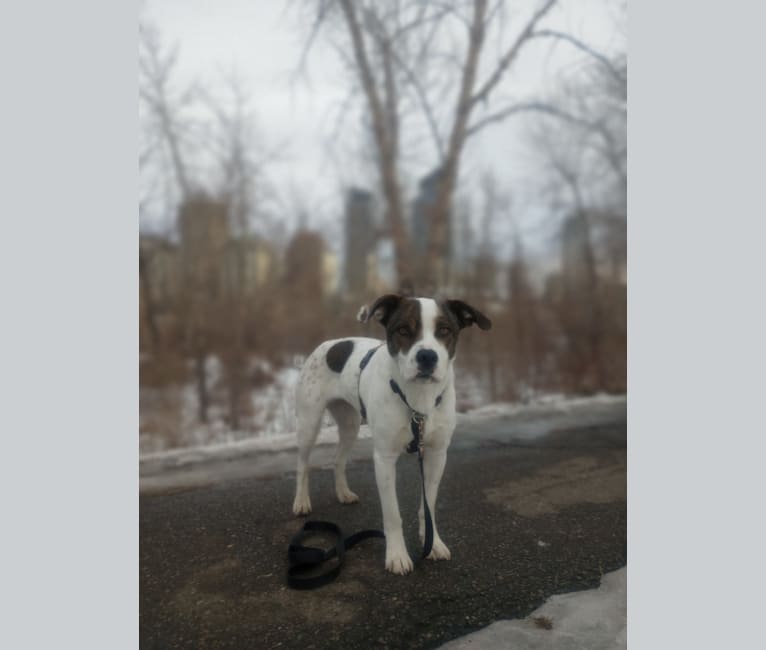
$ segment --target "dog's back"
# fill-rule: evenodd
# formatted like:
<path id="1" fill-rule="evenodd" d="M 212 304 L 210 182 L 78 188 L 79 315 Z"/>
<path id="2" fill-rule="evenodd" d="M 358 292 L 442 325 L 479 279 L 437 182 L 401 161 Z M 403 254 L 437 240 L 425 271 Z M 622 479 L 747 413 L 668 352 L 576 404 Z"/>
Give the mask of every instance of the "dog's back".
<path id="1" fill-rule="evenodd" d="M 341 503 L 352 503 L 359 499 L 348 487 L 345 475 L 346 458 L 356 439 L 361 422 L 358 382 L 361 361 L 370 350 L 380 346 L 381 340 L 361 337 L 350 337 L 322 342 L 306 360 L 299 379 L 296 398 L 298 457 L 296 484 L 296 494 L 293 506 L 294 513 L 299 515 L 308 514 L 311 510 L 308 486 L 309 476 L 309 457 L 315 443 L 325 409 L 329 410 L 338 427 L 339 441 L 335 464 L 336 494 Z"/>

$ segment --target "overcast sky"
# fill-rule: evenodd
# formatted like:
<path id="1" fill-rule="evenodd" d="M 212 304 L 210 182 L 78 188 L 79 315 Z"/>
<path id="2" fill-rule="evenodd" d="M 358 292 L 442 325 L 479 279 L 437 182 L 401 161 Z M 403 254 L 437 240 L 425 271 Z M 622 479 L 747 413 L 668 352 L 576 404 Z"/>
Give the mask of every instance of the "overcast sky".
<path id="1" fill-rule="evenodd" d="M 337 242 L 344 187 L 350 183 L 373 186 L 376 179 L 364 174 L 364 169 L 348 152 L 361 149 L 361 143 L 329 141 L 349 81 L 336 56 L 320 35 L 312 50 L 308 68 L 308 79 L 296 80 L 294 74 L 311 17 L 300 14 L 306 3 L 271 0 L 144 0 L 139 14 L 159 28 L 164 46 L 179 45 L 178 77 L 182 81 L 196 79 L 213 90 L 221 78 L 221 70 L 235 70 L 252 94 L 260 137 L 267 148 L 285 145 L 283 158 L 271 164 L 266 175 L 284 201 L 299 193 L 301 205 L 309 207 L 308 225 L 326 230 Z M 530 174 L 539 173 L 524 138 L 524 118 L 513 118 L 489 128 L 470 141 L 463 167 L 466 185 L 476 181 L 482 171 L 492 170 L 512 195 L 515 218 L 527 238 L 534 239 L 547 222 L 544 208 L 531 195 Z M 619 27 L 619 2 L 604 0 L 562 0 L 539 26 L 565 30 L 605 53 L 624 50 L 624 34 Z M 568 68 L 582 64 L 585 54 L 563 43 L 551 50 L 550 42 L 541 42 L 527 48 L 498 90 L 497 97 L 541 97 L 555 90 L 555 83 Z M 424 144 L 422 155 L 413 160 L 408 169 L 414 181 L 431 171 L 435 162 L 430 149 Z M 164 229 L 172 217 L 155 207 L 141 217 L 143 227 Z M 509 6 L 519 14 L 518 25 L 528 16 L 540 0 L 509 0 Z M 496 57 L 488 47 L 484 59 L 488 66 Z M 358 140 L 358 128 L 349 129 L 347 136 Z M 295 220 L 294 210 L 286 211 L 285 218 Z M 358 120 L 358 113 L 350 112 L 345 119 Z M 498 236 L 509 233 L 499 223 Z"/>

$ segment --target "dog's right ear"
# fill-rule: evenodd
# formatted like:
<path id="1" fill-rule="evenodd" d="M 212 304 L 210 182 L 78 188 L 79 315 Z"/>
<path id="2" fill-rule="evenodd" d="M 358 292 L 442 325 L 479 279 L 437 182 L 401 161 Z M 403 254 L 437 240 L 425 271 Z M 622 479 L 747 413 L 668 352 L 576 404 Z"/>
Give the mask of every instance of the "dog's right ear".
<path id="1" fill-rule="evenodd" d="M 359 321 L 365 323 L 374 317 L 386 328 L 388 321 L 401 302 L 403 296 L 395 294 L 387 294 L 376 299 L 369 309 L 366 305 L 361 308 L 357 315 Z"/>

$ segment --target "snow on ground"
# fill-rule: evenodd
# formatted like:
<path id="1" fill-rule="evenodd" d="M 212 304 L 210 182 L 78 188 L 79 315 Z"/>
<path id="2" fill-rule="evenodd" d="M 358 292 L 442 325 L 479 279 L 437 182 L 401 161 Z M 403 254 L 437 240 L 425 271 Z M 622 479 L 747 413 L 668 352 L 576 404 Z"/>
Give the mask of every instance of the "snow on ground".
<path id="1" fill-rule="evenodd" d="M 162 461 L 164 466 L 173 466 L 178 467 L 207 460 L 223 460 L 239 458 L 246 454 L 264 452 L 277 452 L 296 448 L 296 432 L 293 432 L 258 436 L 232 441 L 142 454 L 140 458 L 142 462 L 157 461 Z M 335 444 L 338 440 L 337 426 L 327 426 L 321 428 L 315 445 Z M 371 434 L 366 424 L 361 426 L 358 438 L 362 439 L 369 438 Z"/>
<path id="2" fill-rule="evenodd" d="M 567 413 L 582 406 L 594 406 L 616 404 L 625 400 L 625 395 L 614 395 L 601 393 L 591 396 L 569 396 L 562 394 L 556 393 L 552 394 L 539 394 L 524 402 L 515 402 L 491 403 L 470 410 L 465 413 L 473 417 L 486 417 L 511 416 L 523 413 L 533 414 L 538 412 L 545 413 L 554 412 Z"/>
<path id="3" fill-rule="evenodd" d="M 197 387 L 194 381 L 161 389 L 141 387 L 141 422 L 140 451 L 142 456 L 165 451 L 172 447 L 177 449 L 230 444 L 259 437 L 279 436 L 295 430 L 295 393 L 303 361 L 303 357 L 295 357 L 290 365 L 276 369 L 263 359 L 251 359 L 248 370 L 251 375 L 257 373 L 268 378 L 269 382 L 249 391 L 249 408 L 240 415 L 241 428 L 233 430 L 227 423 L 227 398 L 223 381 L 223 368 L 217 357 L 211 356 L 206 359 L 206 374 L 210 400 L 207 423 L 199 423 Z M 328 426 L 334 424 L 328 415 L 322 423 Z M 188 370 L 193 376 L 193 367 Z"/>
<path id="4" fill-rule="evenodd" d="M 627 608 L 626 567 L 603 576 L 598 589 L 575 592 L 553 596 L 525 619 L 498 621 L 481 630 L 442 645 L 439 650 L 494 650 L 498 648 L 516 648 L 526 650 L 619 650 L 627 648 Z"/>
<path id="5" fill-rule="evenodd" d="M 297 446 L 293 419 L 293 429 L 288 432 L 278 432 L 257 435 L 245 438 L 168 450 L 154 451 L 141 454 L 141 462 L 157 461 L 166 467 L 177 467 L 209 460 L 223 460 L 241 457 L 246 454 L 268 452 L 275 452 L 293 449 Z M 524 418 L 543 418 L 588 412 L 599 406 L 617 405 L 625 401 L 625 395 L 606 395 L 601 394 L 590 397 L 567 397 L 560 395 L 541 397 L 529 404 L 505 403 L 495 403 L 480 407 L 457 417 L 464 423 L 477 423 L 497 417 Z M 317 441 L 317 445 L 334 444 L 338 441 L 337 427 L 332 425 L 321 428 Z M 533 431 L 524 433 L 526 437 L 542 435 L 547 431 L 547 427 L 539 427 Z M 359 435 L 360 440 L 371 436 L 368 426 L 362 425 Z M 333 421 L 329 417 L 325 422 L 329 424 Z"/>
<path id="6" fill-rule="evenodd" d="M 141 458 L 157 458 L 159 454 L 169 454 L 168 458 L 202 458 L 229 448 L 240 451 L 273 451 L 295 447 L 295 395 L 304 358 L 296 356 L 289 365 L 275 368 L 263 359 L 251 359 L 248 371 L 251 376 L 259 375 L 266 380 L 249 394 L 250 406 L 240 417 L 240 430 L 233 430 L 227 423 L 227 397 L 223 380 L 223 366 L 214 355 L 205 360 L 210 398 L 207 424 L 199 423 L 197 392 L 194 381 L 178 387 L 161 390 L 142 387 L 140 451 Z M 456 382 L 457 406 L 461 417 L 479 421 L 487 418 L 565 414 L 577 409 L 615 404 L 626 397 L 601 394 L 588 397 L 573 397 L 560 394 L 536 394 L 529 391 L 521 402 L 486 404 L 489 388 L 481 378 L 468 373 L 462 373 Z M 322 423 L 324 427 L 320 443 L 338 439 L 332 418 L 327 413 Z"/>

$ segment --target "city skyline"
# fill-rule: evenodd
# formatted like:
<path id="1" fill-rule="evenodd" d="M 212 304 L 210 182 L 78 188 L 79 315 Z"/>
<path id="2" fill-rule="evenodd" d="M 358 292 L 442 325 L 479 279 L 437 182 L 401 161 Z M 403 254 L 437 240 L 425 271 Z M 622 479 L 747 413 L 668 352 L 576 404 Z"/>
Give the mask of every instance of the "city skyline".
<path id="1" fill-rule="evenodd" d="M 198 2 L 144 2 L 141 16 L 158 27 L 164 46 L 179 45 L 178 74 L 183 84 L 197 78 L 213 93 L 221 82 L 221 71 L 235 72 L 253 95 L 253 103 L 263 147 L 284 147 L 283 154 L 271 163 L 265 173 L 277 199 L 274 213 L 288 231 L 296 228 L 300 217 L 311 227 L 327 232 L 335 252 L 342 253 L 337 244 L 342 226 L 343 198 L 348 187 L 358 186 L 377 194 L 377 176 L 347 152 L 360 152 L 356 132 L 327 143 L 343 96 L 344 73 L 331 47 L 317 38 L 307 64 L 307 78 L 295 77 L 307 26 L 300 18 L 298 4 L 228 2 L 225 10 L 212 12 L 207 4 Z M 467 152 L 461 195 L 475 205 L 469 216 L 475 223 L 480 202 L 476 197 L 479 175 L 489 170 L 498 175 L 514 198 L 514 221 L 532 250 L 551 233 L 550 210 L 535 196 L 528 176 L 534 171 L 523 142 L 524 117 L 516 117 L 494 126 L 476 138 Z M 545 93 L 554 88 L 563 71 L 584 61 L 585 54 L 562 43 L 553 49 L 537 45 L 518 62 L 508 89 L 521 94 Z M 615 34 L 615 17 L 607 2 L 591 0 L 583 4 L 563 3 L 551 16 L 548 24 L 570 32 L 607 53 L 622 38 Z M 143 231 L 168 231 L 176 214 L 159 200 L 145 205 L 139 221 Z M 435 162 L 426 150 L 407 167 L 405 181 L 409 200 L 415 199 L 418 181 L 432 169 Z M 511 224 L 506 221 L 495 224 L 500 257 L 510 257 Z M 534 7 L 534 3 L 522 3 L 520 19 Z M 358 120 L 353 112 L 346 119 Z"/>

